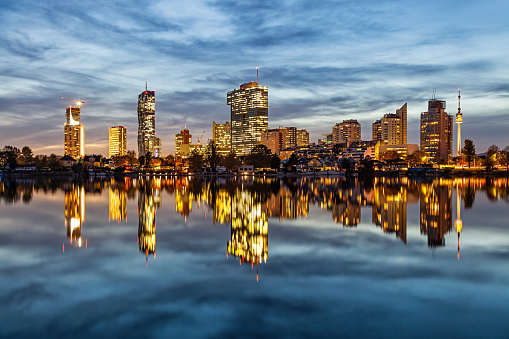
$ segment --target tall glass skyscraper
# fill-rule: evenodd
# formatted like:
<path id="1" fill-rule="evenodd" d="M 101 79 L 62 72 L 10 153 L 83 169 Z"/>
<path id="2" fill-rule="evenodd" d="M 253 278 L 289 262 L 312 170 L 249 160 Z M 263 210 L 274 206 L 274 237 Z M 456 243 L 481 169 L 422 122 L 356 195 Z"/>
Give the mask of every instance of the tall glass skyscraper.
<path id="1" fill-rule="evenodd" d="M 122 126 L 118 126 L 114 127 L 109 127 L 109 158 L 116 156 L 122 156 L 126 155 L 126 128 Z"/>
<path id="2" fill-rule="evenodd" d="M 449 159 L 452 154 L 452 116 L 445 112 L 446 102 L 434 98 L 428 101 L 428 111 L 421 113 L 421 151 L 424 151 L 428 160 L 436 159 L 439 158 L 445 161 L 449 160 Z"/>
<path id="3" fill-rule="evenodd" d="M 146 87 L 145 91 L 140 94 L 138 98 L 138 109 L 137 107 L 138 115 L 138 156 L 145 156 L 146 152 L 150 150 L 150 139 L 155 137 L 155 91 L 148 91 Z"/>
<path id="4" fill-rule="evenodd" d="M 79 158 L 84 157 L 85 153 L 84 149 L 85 145 L 84 140 L 84 127 L 80 121 L 80 106 L 76 107 L 69 106 L 66 110 L 66 123 L 64 126 L 64 155 L 68 155 L 72 157 L 76 160 Z"/>
<path id="5" fill-rule="evenodd" d="M 227 93 L 227 103 L 231 108 L 231 146 L 233 151 L 238 155 L 242 155 L 249 154 L 254 147 L 261 142 L 261 134 L 268 129 L 268 88 L 259 86 L 257 82 L 250 82 L 241 85 L 240 88 Z"/>

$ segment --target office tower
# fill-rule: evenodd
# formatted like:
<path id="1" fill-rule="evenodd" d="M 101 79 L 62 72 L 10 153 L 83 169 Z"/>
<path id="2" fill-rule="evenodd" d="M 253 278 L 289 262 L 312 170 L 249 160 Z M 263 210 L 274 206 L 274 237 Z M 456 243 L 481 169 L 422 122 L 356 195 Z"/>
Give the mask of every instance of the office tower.
<path id="1" fill-rule="evenodd" d="M 452 154 L 452 116 L 445 112 L 446 102 L 434 99 L 428 100 L 428 111 L 421 113 L 421 151 L 424 151 L 428 160 L 439 158 L 442 160 L 449 160 L 449 158 Z"/>
<path id="2" fill-rule="evenodd" d="M 122 156 L 126 155 L 126 128 L 122 126 L 118 126 L 114 127 L 109 127 L 109 158 L 112 158 L 114 156 Z"/>
<path id="3" fill-rule="evenodd" d="M 241 155 L 249 154 L 254 147 L 260 143 L 262 132 L 267 130 L 268 126 L 268 88 L 259 86 L 257 82 L 251 82 L 240 85 L 240 88 L 227 93 L 227 103 L 231 108 L 231 141 L 232 149 L 236 154 Z"/>
<path id="4" fill-rule="evenodd" d="M 297 146 L 308 146 L 309 144 L 309 134 L 306 129 L 300 129 L 298 130 L 297 131 Z"/>
<path id="5" fill-rule="evenodd" d="M 227 155 L 231 150 L 231 125 L 229 121 L 227 121 L 223 124 L 217 124 L 213 120 L 213 140 L 217 148 L 217 152 L 221 155 Z"/>
<path id="6" fill-rule="evenodd" d="M 400 118 L 401 124 L 401 129 L 400 127 L 401 135 L 401 141 L 397 144 L 407 144 L 407 103 L 405 103 L 400 109 L 396 110 L 396 115 Z"/>
<path id="7" fill-rule="evenodd" d="M 187 128 L 184 128 L 186 129 L 180 131 L 180 133 L 176 134 L 175 137 L 175 156 L 182 156 L 181 147 L 183 145 L 187 145 L 191 144 L 192 140 L 192 136 Z"/>
<path id="8" fill-rule="evenodd" d="M 80 102 L 78 102 L 78 107 L 73 107 L 69 106 L 66 110 L 66 123 L 64 126 L 64 155 L 68 155 L 72 157 L 76 160 L 80 158 L 84 157 L 85 153 L 84 149 L 85 145 L 84 140 L 84 127 L 80 121 Z"/>
<path id="9" fill-rule="evenodd" d="M 147 151 L 149 151 L 149 145 L 150 139 L 155 137 L 155 91 L 148 91 L 146 85 L 145 91 L 141 93 L 138 97 L 138 104 L 137 108 L 138 114 L 138 156 L 145 156 Z"/>
<path id="10" fill-rule="evenodd" d="M 161 143 L 161 139 L 156 137 L 153 137 L 148 140 L 148 150 L 151 153 L 152 157 L 156 158 L 160 157 L 161 153 L 161 147 L 162 147 Z"/>
<path id="11" fill-rule="evenodd" d="M 457 134 L 457 156 L 460 157 L 461 155 L 461 124 L 463 121 L 460 105 L 460 97 L 461 99 L 460 93 L 460 89 L 458 89 L 458 111 L 456 115 L 455 123 L 456 123 L 458 128 L 457 129 L 458 133 Z"/>
<path id="12" fill-rule="evenodd" d="M 272 153 L 273 154 L 278 154 L 278 156 L 280 152 L 283 148 L 284 142 L 283 135 L 283 131 L 280 129 L 269 129 L 263 132 L 262 131 L 260 143 L 268 148 Z"/>
<path id="13" fill-rule="evenodd" d="M 352 119 L 350 120 L 345 120 L 341 123 L 337 123 L 332 130 L 332 140 L 333 144 L 341 143 L 345 143 L 349 144 L 352 142 L 356 142 L 361 140 L 361 126 L 357 120 Z"/>

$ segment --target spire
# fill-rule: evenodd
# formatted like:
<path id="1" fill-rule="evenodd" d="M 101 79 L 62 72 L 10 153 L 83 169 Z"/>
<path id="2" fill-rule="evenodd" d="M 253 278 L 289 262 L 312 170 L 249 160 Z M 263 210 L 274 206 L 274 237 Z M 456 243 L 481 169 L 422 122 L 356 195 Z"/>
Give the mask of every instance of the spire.
<path id="1" fill-rule="evenodd" d="M 257 75 L 257 85 L 258 83 L 258 73 L 259 69 L 260 68 L 256 67 Z"/>
<path id="2" fill-rule="evenodd" d="M 461 114 L 460 101 L 461 96 L 460 93 L 460 89 L 458 89 L 458 114 Z"/>
<path id="3" fill-rule="evenodd" d="M 147 85 L 148 81 L 146 81 L 145 87 L 145 91 L 147 91 L 147 87 L 149 87 Z"/>

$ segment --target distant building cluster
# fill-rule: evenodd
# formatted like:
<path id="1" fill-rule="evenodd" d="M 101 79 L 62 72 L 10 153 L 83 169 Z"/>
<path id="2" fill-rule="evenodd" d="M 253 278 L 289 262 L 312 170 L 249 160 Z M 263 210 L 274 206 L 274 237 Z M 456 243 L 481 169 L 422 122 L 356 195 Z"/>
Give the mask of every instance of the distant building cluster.
<path id="1" fill-rule="evenodd" d="M 350 157 L 356 160 L 363 160 L 368 154 L 379 160 L 395 155 L 399 158 L 404 158 L 419 149 L 419 145 L 407 143 L 407 121 L 408 107 L 407 102 L 394 113 L 386 113 L 372 124 L 372 137 L 370 141 L 361 141 L 361 124 L 355 119 L 344 120 L 334 125 L 331 132 L 318 139 L 318 144 L 310 143 L 308 130 L 290 126 L 268 129 L 268 88 L 251 81 L 240 85 L 237 89 L 227 92 L 226 102 L 230 109 L 230 120 L 223 123 L 212 122 L 212 140 L 215 144 L 218 154 L 225 156 L 231 152 L 238 156 L 248 155 L 256 145 L 263 145 L 283 160 L 295 152 L 305 157 L 313 156 L 327 149 L 329 154 L 332 148 L 343 157 Z M 453 139 L 453 117 L 445 112 L 446 105 L 445 101 L 437 100 L 434 96 L 428 103 L 428 110 L 420 115 L 420 148 L 424 158 L 430 161 L 448 161 L 452 157 Z M 145 90 L 139 94 L 137 107 L 138 123 L 138 156 L 146 156 L 149 152 L 154 157 L 161 156 L 161 139 L 156 137 L 155 112 L 155 91 L 148 91 L 145 85 Z M 64 127 L 64 154 L 76 160 L 85 156 L 84 128 L 80 119 L 82 102 L 75 100 L 78 104 L 76 108 L 71 106 L 66 109 L 66 123 Z M 194 144 L 190 130 L 185 128 L 175 135 L 175 157 L 188 158 L 193 152 L 204 153 L 207 145 L 201 142 L 205 130 Z M 122 126 L 109 127 L 109 158 L 126 155 L 126 128 Z M 458 111 L 455 121 L 458 125 L 458 156 L 461 146 L 460 135 L 460 125 L 463 121 L 458 97 Z"/>

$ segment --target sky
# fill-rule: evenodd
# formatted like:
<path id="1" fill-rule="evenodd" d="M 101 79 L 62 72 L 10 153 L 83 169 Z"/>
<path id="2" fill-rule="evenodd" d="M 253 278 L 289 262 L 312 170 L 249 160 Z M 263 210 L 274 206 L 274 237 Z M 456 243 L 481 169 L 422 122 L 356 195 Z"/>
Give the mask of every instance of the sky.
<path id="1" fill-rule="evenodd" d="M 137 150 L 137 98 L 148 80 L 148 89 L 156 91 L 156 136 L 162 139 L 162 155 L 174 153 L 174 135 L 187 126 L 195 140 L 205 131 L 202 143 L 212 137 L 212 122 L 223 123 L 231 118 L 225 92 L 238 88 L 239 84 L 256 80 L 256 67 L 259 67 L 259 84 L 269 88 L 269 127 L 290 126 L 308 129 L 312 143 L 331 131 L 334 125 L 347 119 L 357 119 L 362 125 L 362 140 L 371 140 L 371 124 L 385 113 L 393 113 L 408 101 L 408 142 L 419 144 L 420 113 L 425 111 L 435 88 L 438 99 L 447 101 L 447 112 L 454 115 L 457 110 L 457 94 L 460 87 L 463 118 L 462 139 L 473 139 L 477 153 L 486 151 L 493 143 L 503 148 L 509 144 L 509 45 L 508 2 L 504 0 L 478 1 L 420 1 L 414 0 L 392 1 L 367 0 L 321 1 L 294 0 L 268 1 L 118 1 L 100 2 L 83 0 L 69 1 L 0 0 L 0 145 L 30 146 L 36 154 L 63 154 L 65 109 L 71 103 L 60 98 L 80 99 L 88 102 L 82 109 L 82 122 L 85 126 L 86 154 L 108 154 L 108 127 L 121 125 L 127 127 L 127 149 Z"/>

